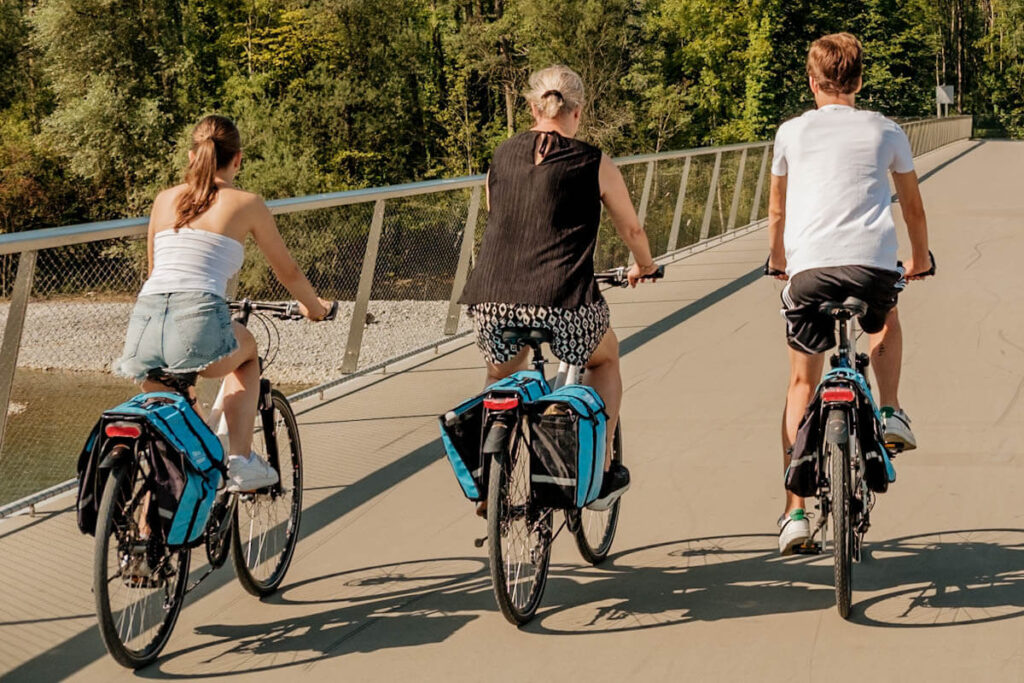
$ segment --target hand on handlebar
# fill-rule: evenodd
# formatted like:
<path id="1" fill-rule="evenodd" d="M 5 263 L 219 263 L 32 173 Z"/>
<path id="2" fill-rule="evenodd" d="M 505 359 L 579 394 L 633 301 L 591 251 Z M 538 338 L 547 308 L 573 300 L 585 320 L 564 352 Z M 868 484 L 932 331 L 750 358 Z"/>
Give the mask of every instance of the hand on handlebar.
<path id="1" fill-rule="evenodd" d="M 936 271 L 936 266 L 934 256 L 929 249 L 927 260 L 912 256 L 905 267 L 905 273 L 904 277 L 906 281 L 920 280 L 926 277 L 934 275 Z"/>
<path id="2" fill-rule="evenodd" d="M 774 261 L 770 255 L 765 264 L 763 272 L 765 276 L 769 276 L 779 280 L 788 281 L 789 277 L 786 271 L 787 264 L 784 256 Z"/>
<path id="3" fill-rule="evenodd" d="M 653 262 L 645 268 L 641 268 L 638 263 L 634 263 L 629 269 L 626 275 L 628 283 L 630 287 L 635 287 L 639 281 L 648 276 L 653 275 L 659 271 L 659 267 L 657 263 Z"/>
<path id="4" fill-rule="evenodd" d="M 313 312 L 308 309 L 305 305 L 299 302 L 299 310 L 303 316 L 313 321 L 321 321 L 328 317 L 335 308 L 337 303 L 318 298 L 321 310 Z"/>

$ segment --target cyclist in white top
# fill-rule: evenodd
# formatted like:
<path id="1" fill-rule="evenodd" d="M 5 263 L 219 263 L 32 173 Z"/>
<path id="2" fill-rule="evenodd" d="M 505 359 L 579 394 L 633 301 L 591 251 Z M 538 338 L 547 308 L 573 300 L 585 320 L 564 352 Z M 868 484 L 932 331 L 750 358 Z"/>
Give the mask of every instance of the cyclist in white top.
<path id="1" fill-rule="evenodd" d="M 787 468 L 798 427 L 822 374 L 824 353 L 835 345 L 833 320 L 818 311 L 822 302 L 854 296 L 868 303 L 868 312 L 859 322 L 870 337 L 871 362 L 875 370 L 887 441 L 899 443 L 911 450 L 917 444 L 897 395 L 902 355 L 902 333 L 895 305 L 908 276 L 930 269 L 927 227 L 909 142 L 901 127 L 880 114 L 855 108 L 855 98 L 862 85 L 862 47 L 853 34 L 841 33 L 822 37 L 813 43 L 808 53 L 807 72 L 817 108 L 781 125 L 775 139 L 769 214 L 770 268 L 785 273 L 776 277 L 789 281 L 782 294 L 791 371 L 782 429 L 784 464 Z M 787 491 L 786 510 L 778 522 L 780 551 L 786 555 L 810 536 L 802 498 Z M 909 233 L 911 257 L 905 267 L 898 266 L 896 229 L 891 210 L 890 171 Z"/>
<path id="2" fill-rule="evenodd" d="M 144 391 L 170 390 L 147 375 L 154 369 L 225 379 L 224 412 L 229 432 L 228 489 L 246 491 L 276 484 L 277 472 L 262 458 L 251 450 L 259 389 L 260 370 L 256 342 L 245 326 L 232 322 L 225 298 L 227 282 L 243 264 L 245 239 L 251 234 L 281 283 L 299 302 L 303 314 L 315 321 L 327 316 L 331 304 L 318 298 L 312 286 L 292 258 L 262 197 L 236 188 L 232 183 L 240 167 L 242 155 L 239 132 L 231 121 L 221 116 L 207 116 L 195 127 L 185 182 L 157 195 L 150 216 L 148 236 L 149 276 L 139 295 L 129 323 L 124 352 L 113 370 L 140 382 Z"/>

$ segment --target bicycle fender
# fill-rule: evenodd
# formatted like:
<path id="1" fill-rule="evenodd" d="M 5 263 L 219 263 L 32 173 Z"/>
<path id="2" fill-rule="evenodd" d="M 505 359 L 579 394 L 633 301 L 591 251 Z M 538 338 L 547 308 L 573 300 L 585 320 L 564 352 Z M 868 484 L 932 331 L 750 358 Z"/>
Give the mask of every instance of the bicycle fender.
<path id="1" fill-rule="evenodd" d="M 509 428 L 503 421 L 495 420 L 488 432 L 481 451 L 485 454 L 499 454 L 504 452 L 508 440 Z"/>
<path id="2" fill-rule="evenodd" d="M 127 458 L 133 455 L 132 450 L 127 448 L 121 448 L 113 447 L 107 448 L 107 452 L 103 457 L 97 469 L 109 469 L 114 467 L 119 461 Z"/>
<path id="3" fill-rule="evenodd" d="M 844 414 L 834 410 L 829 416 L 825 428 L 825 438 L 827 442 L 837 444 L 846 444 L 849 440 L 849 435 L 848 420 Z"/>

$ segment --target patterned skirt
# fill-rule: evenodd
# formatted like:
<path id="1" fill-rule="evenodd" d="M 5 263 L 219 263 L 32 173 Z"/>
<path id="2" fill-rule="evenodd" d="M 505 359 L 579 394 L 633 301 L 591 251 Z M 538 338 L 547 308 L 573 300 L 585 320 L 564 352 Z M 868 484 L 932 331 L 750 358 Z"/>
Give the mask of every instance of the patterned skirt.
<path id="1" fill-rule="evenodd" d="M 469 306 L 468 311 L 474 323 L 477 344 L 487 362 L 500 365 L 511 360 L 524 348 L 522 343 L 511 344 L 502 341 L 501 332 L 508 327 L 524 327 L 548 330 L 552 335 L 551 351 L 560 360 L 573 365 L 581 366 L 587 363 L 610 327 L 610 311 L 604 299 L 572 309 L 537 305 L 496 303 L 482 303 Z"/>

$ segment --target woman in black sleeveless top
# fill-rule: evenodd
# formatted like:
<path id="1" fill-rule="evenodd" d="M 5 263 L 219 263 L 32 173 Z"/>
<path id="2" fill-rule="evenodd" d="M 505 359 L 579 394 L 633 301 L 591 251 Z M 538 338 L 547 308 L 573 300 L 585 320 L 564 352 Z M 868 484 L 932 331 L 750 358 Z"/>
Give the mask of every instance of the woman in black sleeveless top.
<path id="1" fill-rule="evenodd" d="M 468 306 L 476 331 L 477 343 L 487 362 L 488 385 L 526 366 L 528 349 L 503 343 L 500 333 L 506 327 L 544 328 L 552 333 L 551 352 L 562 361 L 587 367 L 585 382 L 595 388 L 605 402 L 609 418 L 609 440 L 617 422 L 622 392 L 617 338 L 610 327 L 609 309 L 594 279 L 593 257 L 603 204 L 636 260 L 629 272 L 630 285 L 656 270 L 645 231 L 639 222 L 620 171 L 598 148 L 573 138 L 579 125 L 584 89 L 578 74 L 563 66 L 554 66 L 532 74 L 528 96 L 536 126 L 497 146 L 487 179 L 488 219 L 479 256 L 460 301 Z M 595 509 L 607 508 L 629 486 L 628 470 L 618 464 L 607 472 Z"/>

